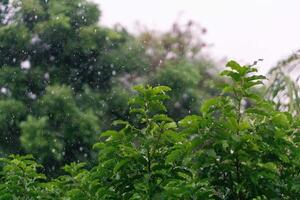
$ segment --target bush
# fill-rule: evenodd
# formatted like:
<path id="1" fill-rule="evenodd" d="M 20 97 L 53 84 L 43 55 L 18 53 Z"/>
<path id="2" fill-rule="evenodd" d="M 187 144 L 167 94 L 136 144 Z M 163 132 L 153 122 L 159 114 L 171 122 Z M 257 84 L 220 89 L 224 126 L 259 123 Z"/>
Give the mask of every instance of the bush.
<path id="1" fill-rule="evenodd" d="M 229 70 L 222 71 L 222 75 L 227 76 L 231 79 L 232 83 L 225 85 L 221 96 L 207 100 L 201 107 L 199 115 L 189 115 L 177 122 L 165 114 L 167 110 L 163 102 L 168 98 L 166 93 L 172 89 L 166 86 L 150 87 L 138 86 L 134 88 L 138 94 L 129 101 L 131 115 L 128 121 L 117 120 L 113 123 L 115 129 L 104 132 L 100 135 L 99 142 L 94 145 L 95 149 L 99 150 L 97 164 L 91 168 L 87 168 L 84 163 L 72 163 L 63 168 L 66 174 L 50 180 L 40 173 L 40 166 L 29 156 L 13 156 L 1 159 L 2 165 L 0 188 L 0 199 L 257 199 L 296 199 L 300 196 L 299 166 L 300 156 L 299 147 L 300 119 L 293 119 L 290 113 L 277 111 L 273 103 L 265 100 L 255 94 L 251 89 L 255 86 L 261 84 L 265 77 L 252 74 L 257 70 L 252 66 L 242 66 L 231 60 L 227 65 Z"/>

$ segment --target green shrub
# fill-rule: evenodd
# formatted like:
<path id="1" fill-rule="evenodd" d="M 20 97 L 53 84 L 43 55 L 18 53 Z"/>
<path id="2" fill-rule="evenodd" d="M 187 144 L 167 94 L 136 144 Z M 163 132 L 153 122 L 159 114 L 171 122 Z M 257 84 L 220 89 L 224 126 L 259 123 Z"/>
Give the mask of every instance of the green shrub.
<path id="1" fill-rule="evenodd" d="M 129 102 L 130 117 L 128 121 L 117 120 L 113 124 L 116 129 L 103 132 L 94 147 L 99 151 L 97 164 L 89 169 L 84 163 L 72 163 L 63 168 L 66 174 L 53 179 L 49 180 L 41 172 L 40 165 L 33 161 L 32 156 L 13 156 L 1 159 L 2 167 L 0 183 L 0 199 L 90 199 L 229 199 L 298 199 L 300 194 L 300 181 L 299 172 L 300 168 L 299 135 L 300 119 L 293 119 L 290 113 L 277 111 L 273 103 L 265 100 L 258 96 L 252 91 L 253 87 L 262 83 L 264 76 L 253 75 L 257 70 L 252 66 L 242 66 L 231 60 L 227 65 L 229 70 L 222 71 L 222 75 L 227 76 L 231 79 L 231 83 L 224 86 L 222 95 L 206 101 L 201 107 L 199 115 L 189 115 L 177 123 L 173 119 L 166 115 L 167 110 L 163 102 L 169 98 L 166 93 L 172 89 L 166 86 L 150 87 L 138 86 L 134 88 L 137 93 Z"/>

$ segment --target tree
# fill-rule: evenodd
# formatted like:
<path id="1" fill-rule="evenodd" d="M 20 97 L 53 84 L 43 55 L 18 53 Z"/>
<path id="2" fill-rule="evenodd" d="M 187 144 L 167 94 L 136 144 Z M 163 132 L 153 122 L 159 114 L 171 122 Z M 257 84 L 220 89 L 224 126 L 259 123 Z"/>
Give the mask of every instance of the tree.
<path id="1" fill-rule="evenodd" d="M 206 101 L 201 107 L 202 115 L 198 116 L 188 116 L 183 122 L 185 129 L 184 131 L 193 135 L 193 142 L 194 146 L 196 167 L 200 179 L 210 179 L 213 186 L 219 199 L 292 199 L 296 197 L 299 190 L 297 186 L 299 178 L 297 171 L 299 164 L 299 148 L 297 143 L 299 120 L 292 120 L 292 113 L 276 111 L 274 103 L 261 98 L 252 90 L 254 86 L 262 84 L 264 76 L 252 74 L 258 70 L 253 66 L 242 66 L 232 60 L 226 64 L 229 69 L 222 72 L 222 75 L 227 76 L 232 80 L 232 83 L 225 86 L 223 91 L 224 95 Z M 251 102 L 250 107 L 244 107 L 245 99 Z"/>
<path id="2" fill-rule="evenodd" d="M 215 77 L 210 71 L 215 66 L 200 56 L 201 50 L 205 45 L 201 40 L 194 41 L 192 31 L 195 23 L 191 22 L 182 28 L 175 24 L 171 31 L 161 34 L 151 34 L 145 32 L 137 36 L 128 33 L 125 28 L 118 26 L 111 28 L 103 27 L 98 24 L 101 13 L 95 4 L 85 0 L 15 0 L 13 1 L 1 1 L 0 32 L 0 106 L 6 111 L 0 113 L 1 133 L 1 154 L 18 153 L 31 153 L 41 161 L 49 173 L 68 162 L 75 161 L 91 161 L 95 153 L 91 147 L 100 131 L 108 127 L 113 120 L 117 119 L 128 120 L 128 114 L 130 110 L 126 103 L 133 92 L 132 86 L 139 83 L 164 84 L 174 88 L 171 95 L 172 101 L 167 105 L 169 112 L 176 120 L 188 113 L 198 110 L 198 106 L 204 97 L 213 95 L 217 92 L 204 77 Z M 164 60 L 156 67 L 158 58 Z M 179 80 L 185 84 L 177 88 Z M 183 69 L 185 76 L 180 76 Z M 201 34 L 205 32 L 201 27 Z"/>
<path id="3" fill-rule="evenodd" d="M 20 126 L 22 133 L 20 137 L 21 143 L 26 152 L 31 152 L 34 156 L 38 157 L 40 162 L 45 164 L 50 169 L 53 171 L 64 163 L 68 163 L 72 161 L 91 160 L 93 153 L 91 148 L 96 139 L 100 129 L 98 124 L 98 120 L 91 110 L 82 111 L 76 104 L 72 91 L 68 86 L 50 86 L 46 88 L 46 93 L 37 101 L 37 112 L 34 117 L 30 115 L 28 116 L 26 121 L 21 122 Z"/>
<path id="4" fill-rule="evenodd" d="M 216 86 L 217 79 L 213 73 L 209 73 L 207 69 L 212 65 L 210 62 L 205 62 L 204 60 L 200 60 L 195 62 L 184 61 L 176 63 L 171 62 L 167 62 L 158 70 L 150 76 L 148 82 L 153 85 L 164 85 L 168 86 L 172 88 L 170 95 L 171 99 L 167 105 L 169 114 L 177 120 L 190 113 L 199 113 L 199 108 L 201 104 L 206 98 L 214 96 L 220 92 Z M 212 77 L 212 79 L 208 79 L 208 77 Z"/>
<path id="5" fill-rule="evenodd" d="M 182 24 L 175 22 L 172 26 L 170 30 L 162 33 L 144 28 L 139 35 L 138 39 L 142 42 L 147 54 L 151 61 L 151 70 L 154 71 L 160 68 L 164 63 L 168 61 L 179 62 L 183 60 L 198 60 L 201 55 L 202 51 L 207 45 L 200 36 L 206 33 L 206 29 L 202 27 L 198 24 L 191 20 L 186 23 L 182 25 Z"/>
<path id="6" fill-rule="evenodd" d="M 198 24 L 191 20 L 184 24 L 175 22 L 169 30 L 165 32 L 161 32 L 148 29 L 144 27 L 140 27 L 140 31 L 137 37 L 138 41 L 141 43 L 149 65 L 141 75 L 131 74 L 121 83 L 125 83 L 131 87 L 135 84 L 137 84 L 145 82 L 151 85 L 165 85 L 171 87 L 172 91 L 170 95 L 171 99 L 167 105 L 169 114 L 177 120 L 189 113 L 194 112 L 198 112 L 198 108 L 204 98 L 213 96 L 218 94 L 219 90 L 213 85 L 219 81 L 215 75 L 216 73 L 216 64 L 210 59 L 202 54 L 202 51 L 208 46 L 202 39 L 202 35 L 206 34 L 206 29 L 202 27 Z"/>
<path id="7" fill-rule="evenodd" d="M 223 89 L 223 94 L 205 101 L 201 107 L 201 113 L 196 115 L 188 115 L 177 122 L 167 115 L 167 108 L 164 103 L 169 98 L 167 94 L 171 89 L 165 86 L 152 87 L 139 85 L 134 88 L 136 92 L 129 102 L 131 116 L 126 120 L 116 120 L 113 124 L 114 128 L 101 133 L 99 140 L 94 146 L 98 151 L 98 162 L 89 167 L 84 163 L 70 163 L 63 167 L 64 175 L 48 180 L 44 174 L 38 172 L 42 166 L 36 163 L 31 156 L 12 156 L 0 159 L 2 166 L 0 176 L 0 198 L 5 199 L 89 199 L 93 200 L 100 199 L 214 199 L 253 199 L 257 200 L 270 199 L 298 199 L 300 192 L 299 171 L 300 167 L 299 134 L 300 118 L 293 118 L 290 112 L 277 111 L 274 103 L 260 97 L 253 87 L 261 84 L 265 77 L 254 73 L 258 70 L 253 66 L 242 66 L 233 60 L 227 63 L 227 69 L 220 73 L 231 80 Z M 250 106 L 244 107 L 245 100 L 251 101 Z"/>
<path id="8" fill-rule="evenodd" d="M 18 153 L 21 151 L 21 147 L 19 141 L 20 130 L 18 126 L 18 125 L 25 117 L 25 113 L 26 109 L 23 103 L 19 101 L 11 99 L 7 99 L 9 100 L 0 100 L 0 110 L 1 108 L 0 123 L 1 141 L 1 155 L 3 156 L 8 155 L 12 153 Z"/>
<path id="9" fill-rule="evenodd" d="M 135 69 L 139 66 L 139 62 L 132 66 L 136 57 L 129 58 L 125 56 L 116 59 L 116 55 L 126 53 L 125 46 L 134 43 L 134 38 L 123 29 L 111 29 L 99 26 L 98 23 L 100 12 L 96 4 L 82 0 L 51 0 L 47 1 L 41 0 L 16 0 L 12 1 L 1 1 L 0 50 L 0 85 L 1 91 L 0 95 L 2 112 L 0 113 L 1 129 L 1 153 L 34 153 L 47 168 L 63 165 L 66 161 L 89 160 L 93 154 L 91 148 L 100 129 L 102 117 L 104 122 L 108 121 L 105 111 L 109 101 L 108 97 L 113 77 Z M 89 95 L 90 101 L 82 100 Z M 105 106 L 95 106 L 101 104 Z"/>

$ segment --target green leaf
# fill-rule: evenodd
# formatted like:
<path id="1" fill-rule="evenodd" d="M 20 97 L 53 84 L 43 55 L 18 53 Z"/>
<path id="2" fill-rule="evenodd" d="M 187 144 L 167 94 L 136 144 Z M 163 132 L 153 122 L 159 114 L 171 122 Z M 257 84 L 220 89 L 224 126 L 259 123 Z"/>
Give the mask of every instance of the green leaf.
<path id="1" fill-rule="evenodd" d="M 105 143 L 101 142 L 97 142 L 99 143 L 95 143 L 93 146 L 93 149 L 102 149 L 106 147 Z"/>
<path id="2" fill-rule="evenodd" d="M 260 163 L 257 165 L 268 170 L 272 171 L 273 172 L 277 172 L 277 167 L 275 163 L 271 162 L 266 162 L 268 163 Z"/>
<path id="3" fill-rule="evenodd" d="M 253 114 L 261 115 L 265 116 L 269 116 L 271 114 L 266 112 L 266 111 L 256 108 L 248 108 L 247 110 L 246 108 L 246 113 Z"/>
<path id="4" fill-rule="evenodd" d="M 208 149 L 206 152 L 206 153 L 209 157 L 216 158 L 217 158 L 217 155 L 214 149 Z"/>
<path id="5" fill-rule="evenodd" d="M 242 131 L 247 129 L 251 128 L 251 127 L 248 121 L 246 120 L 242 120 L 239 125 L 239 130 L 243 130 Z"/>
<path id="6" fill-rule="evenodd" d="M 241 72 L 242 68 L 236 61 L 232 60 L 228 62 L 227 61 L 226 67 L 230 67 L 232 70 L 236 70 L 237 72 Z"/>
<path id="7" fill-rule="evenodd" d="M 202 105 L 201 108 L 201 112 L 204 113 L 208 113 L 209 109 L 213 106 L 214 106 L 218 105 L 219 101 L 219 100 L 218 96 L 217 98 L 213 98 L 205 101 Z"/>
<path id="8" fill-rule="evenodd" d="M 133 87 L 134 90 L 140 93 L 144 93 L 146 89 L 145 88 L 143 85 L 137 85 Z"/>
<path id="9" fill-rule="evenodd" d="M 129 123 L 129 122 L 122 120 L 114 120 L 112 124 L 113 126 L 122 125 L 128 125 Z"/>
<path id="10" fill-rule="evenodd" d="M 163 121 L 168 122 L 172 122 L 173 120 L 171 118 L 164 114 L 157 114 L 153 116 L 152 119 L 157 122 L 162 122 Z"/>
<path id="11" fill-rule="evenodd" d="M 288 128 L 290 124 L 288 118 L 285 114 L 281 113 L 279 113 L 275 114 L 272 118 L 272 120 L 275 126 L 282 128 Z"/>
<path id="12" fill-rule="evenodd" d="M 234 132 L 236 132 L 238 130 L 239 126 L 236 119 L 233 117 L 228 117 L 226 125 L 230 128 L 229 129 L 233 131 Z"/>
<path id="13" fill-rule="evenodd" d="M 163 128 L 166 129 L 176 129 L 177 128 L 177 124 L 175 122 L 172 122 L 164 124 Z"/>
<path id="14" fill-rule="evenodd" d="M 155 93 L 156 94 L 163 93 L 164 94 L 166 92 L 171 91 L 171 88 L 167 86 L 157 86 L 153 88 L 153 90 Z"/>
<path id="15" fill-rule="evenodd" d="M 198 126 L 202 118 L 200 116 L 194 115 L 189 115 L 187 116 L 183 119 L 178 122 L 179 126 L 181 127 L 185 127 Z"/>
<path id="16" fill-rule="evenodd" d="M 119 133 L 117 131 L 111 130 L 107 130 L 109 131 L 106 131 L 100 134 L 100 137 L 114 137 L 118 135 Z"/>
<path id="17" fill-rule="evenodd" d="M 243 86 L 244 89 L 247 89 L 257 85 L 263 85 L 263 82 L 261 81 L 256 81 L 254 82 L 246 82 Z"/>
<path id="18" fill-rule="evenodd" d="M 184 137 L 180 134 L 172 130 L 168 130 L 164 132 L 162 136 L 165 140 L 170 142 L 173 143 L 182 142 L 184 139 Z"/>
<path id="19" fill-rule="evenodd" d="M 146 113 L 144 109 L 140 108 L 134 108 L 130 109 L 130 113 L 129 111 L 130 114 L 135 113 L 145 115 L 145 113 Z"/>
<path id="20" fill-rule="evenodd" d="M 244 79 L 247 81 L 259 80 L 263 79 L 262 80 L 266 79 L 266 77 L 262 75 L 253 75 Z"/>
<path id="21" fill-rule="evenodd" d="M 241 75 L 239 73 L 227 70 L 225 70 L 219 75 L 223 76 L 227 76 L 230 77 L 235 81 L 239 81 L 241 79 Z"/>
<path id="22" fill-rule="evenodd" d="M 115 165 L 115 166 L 113 170 L 114 173 L 118 172 L 127 162 L 128 164 L 128 160 L 124 159 L 120 161 Z"/>
<path id="23" fill-rule="evenodd" d="M 172 151 L 171 152 L 166 158 L 166 162 L 165 160 L 166 163 L 170 163 L 180 160 L 183 154 L 182 150 L 180 149 L 176 149 Z"/>

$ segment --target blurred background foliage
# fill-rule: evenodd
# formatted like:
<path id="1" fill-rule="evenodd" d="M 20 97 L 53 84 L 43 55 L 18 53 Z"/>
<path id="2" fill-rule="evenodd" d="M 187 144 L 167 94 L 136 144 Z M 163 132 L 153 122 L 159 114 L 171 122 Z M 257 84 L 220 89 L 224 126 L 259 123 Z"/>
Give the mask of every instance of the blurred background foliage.
<path id="1" fill-rule="evenodd" d="M 134 35 L 128 32 L 124 27 L 117 25 L 113 28 L 109 28 L 99 25 L 101 13 L 97 5 L 85 0 L 16 0 L 12 1 L 1 1 L 0 26 L 0 99 L 1 157 L 13 153 L 31 153 L 45 166 L 48 173 L 55 174 L 60 167 L 73 161 L 91 161 L 94 156 L 94 152 L 91 148 L 96 141 L 100 132 L 108 128 L 114 119 L 127 119 L 129 108 L 127 102 L 132 92 L 132 86 L 140 83 L 158 85 L 166 85 L 173 88 L 168 106 L 170 115 L 176 119 L 192 112 L 197 112 L 202 100 L 207 97 L 212 96 L 218 92 L 212 83 L 217 80 L 215 74 L 216 64 L 210 59 L 204 58 L 202 51 L 207 45 L 202 39 L 202 35 L 206 33 L 205 29 L 191 21 L 184 24 L 175 23 L 168 32 L 159 32 L 144 28 Z"/>
<path id="2" fill-rule="evenodd" d="M 0 156 L 6 156 L 12 153 L 29 153 L 34 155 L 45 167 L 48 173 L 56 174 L 58 169 L 65 164 L 74 161 L 92 162 L 94 155 L 92 146 L 96 141 L 100 132 L 108 128 L 114 119 L 127 119 L 129 110 L 127 102 L 132 92 L 132 86 L 140 83 L 155 85 L 166 85 L 173 89 L 170 94 L 171 98 L 167 105 L 170 116 L 177 120 L 190 113 L 198 113 L 202 100 L 220 93 L 216 85 L 225 82 L 216 74 L 219 70 L 217 63 L 202 52 L 209 45 L 202 39 L 206 32 L 205 28 L 192 21 L 182 24 L 175 22 L 169 31 L 161 32 L 141 27 L 138 34 L 131 34 L 124 27 L 117 25 L 113 28 L 103 27 L 100 22 L 101 12 L 97 5 L 85 0 L 0 0 L 0 143 Z M 284 92 L 288 94 L 290 98 L 288 109 L 295 109 L 295 113 L 300 114 L 298 95 L 299 87 L 294 80 L 278 75 L 284 71 L 281 64 L 270 72 L 271 80 L 267 96 L 272 99 Z M 282 82 L 292 87 L 281 87 Z M 279 107 L 283 106 L 282 101 L 278 100 Z"/>
<path id="3" fill-rule="evenodd" d="M 299 50 L 285 59 L 278 62 L 278 64 L 269 71 L 269 81 L 266 93 L 266 97 L 271 100 L 276 101 L 278 109 L 291 112 L 295 115 L 300 115 L 300 87 L 299 83 L 300 77 L 300 61 Z"/>

